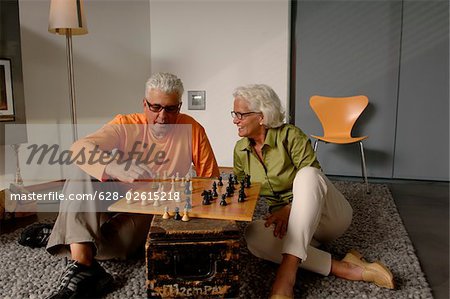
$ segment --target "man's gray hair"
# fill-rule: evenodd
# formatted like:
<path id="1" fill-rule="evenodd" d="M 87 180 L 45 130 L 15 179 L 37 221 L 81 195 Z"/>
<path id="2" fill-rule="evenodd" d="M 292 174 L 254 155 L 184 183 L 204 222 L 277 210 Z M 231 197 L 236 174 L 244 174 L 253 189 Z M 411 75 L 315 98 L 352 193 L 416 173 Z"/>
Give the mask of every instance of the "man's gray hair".
<path id="1" fill-rule="evenodd" d="M 233 93 L 233 98 L 239 97 L 247 102 L 251 111 L 260 112 L 264 115 L 263 124 L 268 128 L 276 128 L 281 126 L 284 122 L 285 113 L 283 109 L 279 98 L 272 88 L 267 85 L 263 84 L 254 84 L 250 85 L 237 87 Z"/>
<path id="2" fill-rule="evenodd" d="M 145 96 L 147 96 L 151 89 L 156 89 L 161 91 L 165 93 L 172 93 L 174 92 L 178 93 L 180 100 L 184 91 L 183 83 L 178 77 L 170 73 L 159 72 L 154 74 L 150 77 L 146 83 Z"/>

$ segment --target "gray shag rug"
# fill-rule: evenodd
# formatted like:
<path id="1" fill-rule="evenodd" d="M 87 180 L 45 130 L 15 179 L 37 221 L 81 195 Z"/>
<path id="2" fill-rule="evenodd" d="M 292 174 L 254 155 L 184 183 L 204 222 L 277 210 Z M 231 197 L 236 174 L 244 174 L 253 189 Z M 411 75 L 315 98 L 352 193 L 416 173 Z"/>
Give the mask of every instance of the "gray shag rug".
<path id="1" fill-rule="evenodd" d="M 356 248 L 369 260 L 379 260 L 385 263 L 395 275 L 396 290 L 383 289 L 369 283 L 348 281 L 331 276 L 325 277 L 302 270 L 298 271 L 295 293 L 295 298 L 432 298 L 432 294 L 421 268 L 413 246 L 404 227 L 396 208 L 391 194 L 386 185 L 371 184 L 371 194 L 366 194 L 364 185 L 360 183 L 339 181 L 334 183 L 351 203 L 354 210 L 354 216 L 352 224 L 348 231 L 340 238 L 322 248 L 332 253 L 333 258 L 341 259 L 349 249 Z M 17 241 L 23 229 L 19 229 L 13 233 L 0 236 L 1 253 L 0 258 L 0 298 L 44 298 L 52 292 L 57 284 L 58 279 L 65 266 L 61 259 L 51 256 L 43 249 L 33 249 L 19 245 Z M 240 298 L 267 298 L 278 265 L 253 257 L 245 247 L 245 241 L 242 239 L 240 282 Z M 116 288 L 105 298 L 146 298 L 145 259 L 141 257 L 133 260 L 101 262 L 105 269 L 113 275 L 116 281 Z M 256 209 L 255 218 L 260 218 L 267 211 L 262 200 Z M 245 228 L 245 223 L 240 223 L 241 230 Z"/>

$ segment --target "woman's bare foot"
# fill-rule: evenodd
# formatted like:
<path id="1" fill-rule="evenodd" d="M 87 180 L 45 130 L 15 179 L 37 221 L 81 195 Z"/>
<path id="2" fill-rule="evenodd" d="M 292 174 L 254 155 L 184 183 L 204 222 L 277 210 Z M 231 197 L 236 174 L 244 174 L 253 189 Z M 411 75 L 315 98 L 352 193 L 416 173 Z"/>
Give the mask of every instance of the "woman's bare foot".
<path id="1" fill-rule="evenodd" d="M 293 290 L 295 283 L 296 279 L 296 275 L 300 261 L 298 257 L 288 254 L 284 254 L 283 259 L 278 269 L 275 280 L 272 287 L 271 295 L 282 295 L 288 297 L 293 298 Z"/>

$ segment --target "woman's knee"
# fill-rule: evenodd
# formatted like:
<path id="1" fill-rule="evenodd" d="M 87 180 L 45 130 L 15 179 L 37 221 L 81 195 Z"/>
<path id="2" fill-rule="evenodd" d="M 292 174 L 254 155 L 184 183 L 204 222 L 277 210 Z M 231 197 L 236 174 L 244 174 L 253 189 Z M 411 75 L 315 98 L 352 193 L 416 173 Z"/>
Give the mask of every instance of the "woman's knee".
<path id="1" fill-rule="evenodd" d="M 266 228 L 264 224 L 264 220 L 258 220 L 251 222 L 246 228 L 244 233 L 244 237 L 246 241 L 248 249 L 254 254 L 257 255 L 257 252 L 259 252 L 259 248 L 265 243 L 264 239 L 265 239 L 264 235 L 266 234 L 268 229 Z"/>
<path id="2" fill-rule="evenodd" d="M 321 176 L 321 170 L 317 168 L 309 166 L 300 169 L 297 173 L 294 179 L 294 185 L 295 185 L 301 182 L 305 183 L 308 182 L 318 182 Z"/>

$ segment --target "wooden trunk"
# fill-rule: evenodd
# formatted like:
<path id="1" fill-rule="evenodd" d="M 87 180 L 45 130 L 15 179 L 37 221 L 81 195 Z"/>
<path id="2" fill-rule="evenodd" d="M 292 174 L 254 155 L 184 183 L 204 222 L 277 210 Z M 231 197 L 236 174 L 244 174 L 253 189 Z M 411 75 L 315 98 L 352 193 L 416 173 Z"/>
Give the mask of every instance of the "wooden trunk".
<path id="1" fill-rule="evenodd" d="M 224 220 L 217 220 L 194 218 L 187 222 L 171 219 L 165 220 L 160 216 L 155 216 L 152 222 L 146 245 L 147 277 L 147 292 L 149 298 L 234 298 L 239 296 L 238 266 L 239 250 L 239 231 L 234 221 Z"/>

